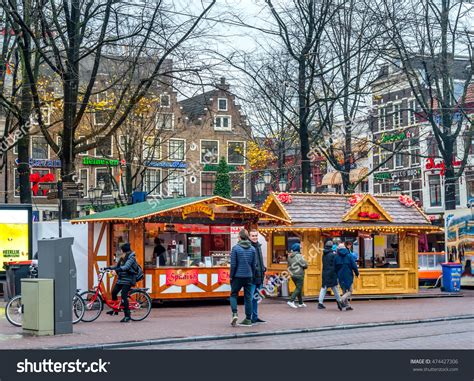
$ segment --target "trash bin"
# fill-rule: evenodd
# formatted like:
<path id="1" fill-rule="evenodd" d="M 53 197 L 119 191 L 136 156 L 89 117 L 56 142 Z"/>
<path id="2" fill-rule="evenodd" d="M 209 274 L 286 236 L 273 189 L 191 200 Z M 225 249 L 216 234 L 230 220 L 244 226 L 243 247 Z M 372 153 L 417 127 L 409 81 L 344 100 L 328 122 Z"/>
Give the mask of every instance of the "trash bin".
<path id="1" fill-rule="evenodd" d="M 29 269 L 32 261 L 31 260 L 27 261 L 23 261 L 9 262 L 4 265 L 6 272 L 6 299 L 9 300 L 15 296 L 21 294 L 21 279 L 28 278 L 29 276 Z"/>
<path id="2" fill-rule="evenodd" d="M 281 296 L 284 297 L 288 297 L 289 295 L 289 291 L 288 278 L 287 280 L 286 278 L 282 280 L 281 287 Z"/>
<path id="3" fill-rule="evenodd" d="M 460 287 L 462 268 L 462 264 L 458 263 L 450 262 L 442 263 L 442 282 L 444 291 L 449 292 L 460 292 Z"/>

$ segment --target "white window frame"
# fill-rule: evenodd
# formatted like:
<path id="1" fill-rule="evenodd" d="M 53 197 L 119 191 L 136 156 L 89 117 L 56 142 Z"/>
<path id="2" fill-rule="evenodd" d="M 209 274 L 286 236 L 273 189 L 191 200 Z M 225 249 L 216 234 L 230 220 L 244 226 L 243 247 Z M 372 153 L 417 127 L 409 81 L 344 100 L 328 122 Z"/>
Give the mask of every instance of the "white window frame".
<path id="1" fill-rule="evenodd" d="M 97 111 L 94 111 L 93 116 L 94 121 L 93 119 L 93 121 L 95 126 L 102 126 L 106 124 L 104 123 L 97 123 L 96 114 L 97 116 Z M 104 112 L 104 110 L 99 110 L 99 112 Z"/>
<path id="2" fill-rule="evenodd" d="M 171 97 L 168 93 L 164 93 L 160 95 L 160 107 L 163 108 L 170 108 L 171 106 Z M 169 101 L 167 106 L 163 106 L 161 100 L 161 99 L 163 96 L 168 97 L 168 99 Z"/>
<path id="3" fill-rule="evenodd" d="M 78 156 L 88 156 L 89 154 L 89 150 L 86 151 L 82 153 L 79 153 Z M 79 136 L 79 139 L 85 138 L 85 136 L 81 135 L 83 136 Z M 84 143 L 87 144 L 88 144 L 88 140 Z"/>
<path id="4" fill-rule="evenodd" d="M 381 106 L 380 106 L 378 110 L 378 130 L 381 131 L 385 131 L 387 126 L 386 125 L 387 110 L 387 106 L 385 105 Z"/>
<path id="5" fill-rule="evenodd" d="M 226 142 L 226 148 L 227 152 L 226 153 L 227 159 L 227 163 L 230 165 L 246 165 L 246 141 L 230 141 L 230 140 Z M 229 161 L 229 143 L 243 143 L 244 147 L 243 163 L 234 163 Z"/>
<path id="6" fill-rule="evenodd" d="M 45 126 L 46 125 L 50 125 L 51 123 L 51 114 L 52 112 L 51 107 L 47 106 L 42 106 L 41 108 L 40 106 L 41 113 L 43 117 Z M 38 126 L 39 124 L 36 119 L 36 113 L 32 113 L 30 120 L 30 124 L 34 126 Z M 45 109 L 46 113 L 43 112 Z"/>
<path id="7" fill-rule="evenodd" d="M 153 136 L 146 136 L 145 138 L 144 136 L 143 147 L 143 159 L 147 161 L 162 160 L 162 142 L 161 138 L 156 138 Z M 147 155 L 145 155 L 146 150 L 149 149 L 146 143 L 149 139 L 153 140 L 157 139 L 158 149 L 155 146 L 154 154 L 151 158 Z"/>
<path id="8" fill-rule="evenodd" d="M 417 124 L 416 117 L 416 110 L 417 102 L 415 98 L 412 98 L 408 100 L 408 125 L 410 126 L 414 126 Z"/>
<path id="9" fill-rule="evenodd" d="M 171 115 L 171 128 L 163 128 L 163 131 L 173 131 L 174 129 L 175 116 L 174 113 L 170 112 L 158 112 L 155 117 L 155 129 L 160 130 L 162 130 L 161 129 L 158 122 L 159 115 Z"/>
<path id="10" fill-rule="evenodd" d="M 228 99 L 226 98 L 221 97 L 217 99 L 217 110 L 220 111 L 228 111 Z M 220 108 L 220 101 L 225 101 L 226 105 L 225 110 L 224 108 Z"/>
<path id="11" fill-rule="evenodd" d="M 183 189 L 184 193 L 182 196 L 186 197 L 187 190 L 186 171 L 184 170 L 176 170 L 174 169 L 170 171 L 172 172 L 168 172 L 167 181 L 167 195 L 169 196 L 173 196 L 172 192 L 174 191 L 171 189 L 170 188 L 170 180 L 171 176 L 178 174 L 182 174 L 183 182 L 184 186 Z"/>
<path id="12" fill-rule="evenodd" d="M 82 178 L 81 173 L 82 171 L 86 171 L 86 183 L 84 186 L 84 191 L 83 189 L 84 195 L 84 197 L 87 198 L 89 197 L 88 190 L 89 192 L 89 180 L 90 182 L 89 175 L 89 169 L 87 168 L 80 168 L 79 171 L 79 181 L 80 183 Z"/>
<path id="13" fill-rule="evenodd" d="M 111 148 L 110 146 L 111 152 L 110 157 L 113 157 L 114 152 L 113 147 L 113 138 L 112 136 L 110 140 Z M 103 157 L 105 156 L 101 156 L 100 153 L 98 155 L 98 147 L 94 148 L 94 156 L 97 157 Z M 98 136 L 98 140 L 99 140 L 105 136 Z"/>
<path id="14" fill-rule="evenodd" d="M 186 139 L 176 138 L 172 138 L 168 140 L 168 155 L 167 160 L 172 161 L 179 161 L 184 162 L 186 159 Z M 175 159 L 171 157 L 172 152 L 171 151 L 171 141 L 183 141 L 183 158 L 181 159 Z"/>
<path id="15" fill-rule="evenodd" d="M 404 153 L 402 152 L 396 152 L 394 156 L 394 168 L 403 168 L 403 159 Z M 399 165 L 397 165 L 397 158 L 401 158 L 401 164 Z"/>
<path id="16" fill-rule="evenodd" d="M 392 129 L 395 130 L 401 128 L 403 123 L 402 122 L 402 115 L 401 102 L 397 102 L 392 104 Z M 398 108 L 398 119 L 399 121 L 398 125 L 395 125 L 395 114 L 396 116 L 395 108 Z"/>
<path id="17" fill-rule="evenodd" d="M 387 165 L 388 161 L 387 160 L 384 164 L 383 162 L 387 159 L 387 155 L 390 155 L 390 152 L 388 151 L 383 147 L 379 147 L 379 166 L 380 164 L 379 170 L 385 170 L 389 169 L 389 166 Z"/>
<path id="18" fill-rule="evenodd" d="M 214 171 L 200 171 L 200 196 L 203 197 L 202 186 L 202 174 L 205 173 L 212 173 L 216 174 L 218 172 Z"/>
<path id="19" fill-rule="evenodd" d="M 94 168 L 94 183 L 96 188 L 98 187 L 98 183 L 97 172 L 100 170 L 108 170 L 108 167 L 98 167 Z M 103 197 L 112 197 L 112 192 L 109 194 L 103 194 L 102 198 Z"/>
<path id="20" fill-rule="evenodd" d="M 246 184 L 247 181 L 245 172 L 241 171 L 232 172 L 229 172 L 229 175 L 237 173 L 237 174 L 241 174 L 243 177 L 243 196 L 233 196 L 232 193 L 232 180 L 231 183 L 231 198 L 237 198 L 241 199 L 242 198 L 246 198 L 247 193 Z"/>
<path id="21" fill-rule="evenodd" d="M 152 196 L 162 195 L 162 187 L 163 183 L 162 170 L 161 168 L 148 167 L 144 172 L 143 177 L 143 190 Z M 152 172 L 158 172 L 160 177 L 160 182 L 158 186 L 153 192 L 149 193 L 147 192 L 149 191 L 145 189 L 146 179 L 147 173 L 154 171 Z"/>
<path id="22" fill-rule="evenodd" d="M 201 164 L 218 164 L 220 155 L 220 147 L 219 140 L 207 139 L 200 139 L 199 155 Z M 207 163 L 202 160 L 202 142 L 217 142 L 217 161 L 214 163 Z"/>
<path id="23" fill-rule="evenodd" d="M 214 118 L 214 130 L 217 131 L 231 131 L 232 129 L 232 117 L 229 115 L 216 115 Z M 228 127 L 218 127 L 216 126 L 216 122 L 218 118 L 228 118 L 229 120 Z"/>
<path id="24" fill-rule="evenodd" d="M 42 138 L 46 141 L 47 149 L 47 158 L 43 160 L 48 160 L 51 158 L 50 151 L 50 147 L 44 136 L 36 136 L 34 135 L 30 137 L 30 157 L 34 159 L 38 159 L 40 158 L 33 157 L 33 139 L 38 138 Z"/>

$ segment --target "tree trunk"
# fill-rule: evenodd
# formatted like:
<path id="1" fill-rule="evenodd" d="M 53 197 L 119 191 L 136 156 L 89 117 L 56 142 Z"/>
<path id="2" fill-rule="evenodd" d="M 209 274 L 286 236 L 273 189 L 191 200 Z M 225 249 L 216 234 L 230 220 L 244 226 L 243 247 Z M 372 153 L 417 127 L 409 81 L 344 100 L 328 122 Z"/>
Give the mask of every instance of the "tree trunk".
<path id="1" fill-rule="evenodd" d="M 299 135 L 301 151 L 301 163 L 302 185 L 302 192 L 311 192 L 311 167 L 309 158 L 310 149 L 308 129 L 308 108 L 306 96 L 306 56 L 302 55 L 299 61 L 298 86 L 299 112 Z"/>
<path id="2" fill-rule="evenodd" d="M 444 201 L 445 210 L 452 210 L 456 209 L 456 198 L 455 185 L 456 181 L 454 178 L 455 172 L 453 167 L 452 162 L 445 164 L 446 168 L 445 173 L 445 180 L 444 189 L 445 197 Z"/>

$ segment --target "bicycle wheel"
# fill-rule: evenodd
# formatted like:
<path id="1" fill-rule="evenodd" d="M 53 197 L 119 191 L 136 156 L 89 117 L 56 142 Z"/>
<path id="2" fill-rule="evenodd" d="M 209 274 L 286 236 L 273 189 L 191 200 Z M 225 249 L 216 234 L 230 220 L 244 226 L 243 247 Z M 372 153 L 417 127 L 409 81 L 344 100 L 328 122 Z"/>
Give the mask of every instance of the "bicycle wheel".
<path id="1" fill-rule="evenodd" d="M 95 291 L 91 290 L 92 291 L 85 291 L 79 294 L 85 306 L 84 310 L 84 314 L 81 320 L 85 322 L 91 322 L 97 319 L 101 313 L 103 309 L 103 303 L 102 299 L 100 295 L 96 295 Z"/>
<path id="2" fill-rule="evenodd" d="M 150 314 L 152 306 L 152 302 L 150 296 L 145 292 L 141 290 L 132 290 L 130 293 L 128 298 L 129 302 L 131 316 L 131 320 L 136 321 L 142 321 Z"/>
<path id="3" fill-rule="evenodd" d="M 85 304 L 82 298 L 79 294 L 76 293 L 73 298 L 72 303 L 72 323 L 75 324 L 79 322 L 83 317 L 85 313 Z"/>
<path id="4" fill-rule="evenodd" d="M 21 327 L 23 319 L 23 306 L 22 302 L 21 295 L 17 295 L 8 302 L 5 308 L 5 314 L 8 321 L 13 325 L 17 327 Z"/>

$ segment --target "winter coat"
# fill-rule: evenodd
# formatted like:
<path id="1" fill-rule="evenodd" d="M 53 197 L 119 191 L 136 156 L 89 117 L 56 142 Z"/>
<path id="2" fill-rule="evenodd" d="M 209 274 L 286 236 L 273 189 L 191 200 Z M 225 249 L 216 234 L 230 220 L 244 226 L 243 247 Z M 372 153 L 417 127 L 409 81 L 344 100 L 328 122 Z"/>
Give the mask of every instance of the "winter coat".
<path id="1" fill-rule="evenodd" d="M 331 247 L 323 249 L 323 256 L 322 261 L 323 265 L 322 276 L 322 287 L 332 287 L 337 286 L 337 276 L 335 266 L 336 255 Z"/>
<path id="2" fill-rule="evenodd" d="M 117 284 L 130 285 L 132 286 L 136 284 L 136 263 L 137 265 L 135 254 L 133 251 L 128 254 L 126 254 L 124 258 L 120 260 L 116 266 L 110 267 L 110 269 L 115 271 L 118 277 Z"/>
<path id="3" fill-rule="evenodd" d="M 345 290 L 349 290 L 352 286 L 354 277 L 354 273 L 359 277 L 359 272 L 355 261 L 347 248 L 341 248 L 337 250 L 335 262 L 335 267 L 337 275 L 338 280 L 341 287 Z"/>
<path id="4" fill-rule="evenodd" d="M 231 257 L 230 278 L 253 278 L 256 268 L 256 253 L 255 248 L 251 245 L 250 241 L 242 240 L 236 245 L 232 248 Z"/>
<path id="5" fill-rule="evenodd" d="M 304 277 L 304 274 L 305 270 L 308 266 L 308 265 L 303 256 L 298 252 L 293 252 L 289 254 L 288 259 L 288 270 L 290 274 L 292 277 L 299 278 Z"/>
<path id="6" fill-rule="evenodd" d="M 261 243 L 257 242 L 256 243 L 252 242 L 252 246 L 253 246 L 256 252 L 256 268 L 255 273 L 253 279 L 253 284 L 259 286 L 263 284 L 265 274 L 266 270 L 264 263 L 261 247 Z"/>

